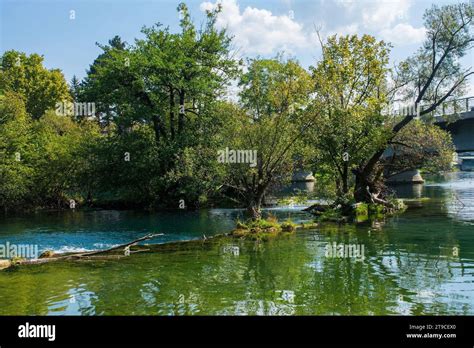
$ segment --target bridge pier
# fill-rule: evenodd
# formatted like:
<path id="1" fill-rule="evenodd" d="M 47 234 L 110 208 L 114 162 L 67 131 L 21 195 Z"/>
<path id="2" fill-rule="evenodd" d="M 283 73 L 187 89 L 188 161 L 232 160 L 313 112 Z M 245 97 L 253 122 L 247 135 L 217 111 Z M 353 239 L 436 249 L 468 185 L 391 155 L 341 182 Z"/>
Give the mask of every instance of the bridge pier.
<path id="1" fill-rule="evenodd" d="M 387 179 L 387 183 L 393 184 L 400 183 L 410 183 L 417 184 L 424 183 L 424 180 L 421 175 L 419 170 L 418 169 L 414 169 L 397 174 Z"/>

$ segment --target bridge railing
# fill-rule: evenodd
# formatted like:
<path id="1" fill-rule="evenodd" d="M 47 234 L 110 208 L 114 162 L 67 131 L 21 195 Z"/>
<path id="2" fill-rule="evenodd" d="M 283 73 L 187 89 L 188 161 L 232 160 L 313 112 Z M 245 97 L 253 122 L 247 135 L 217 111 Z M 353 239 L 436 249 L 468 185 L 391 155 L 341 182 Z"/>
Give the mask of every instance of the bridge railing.
<path id="1" fill-rule="evenodd" d="M 474 110 L 474 95 L 473 97 L 469 97 L 452 100 L 443 103 L 435 110 L 430 114 L 435 117 L 439 117 L 469 112 Z M 430 106 L 422 106 L 421 109 L 427 108 Z"/>

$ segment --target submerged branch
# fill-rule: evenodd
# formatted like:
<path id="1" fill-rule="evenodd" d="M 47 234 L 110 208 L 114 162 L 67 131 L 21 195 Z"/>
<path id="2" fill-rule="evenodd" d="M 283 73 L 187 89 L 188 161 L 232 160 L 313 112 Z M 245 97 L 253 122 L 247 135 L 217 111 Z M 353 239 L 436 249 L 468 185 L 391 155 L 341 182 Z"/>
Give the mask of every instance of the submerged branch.
<path id="1" fill-rule="evenodd" d="M 46 256 L 43 255 L 36 259 L 2 260 L 2 264 L 0 264 L 0 269 L 19 265 L 42 264 L 50 262 L 65 260 L 76 260 L 85 259 L 89 260 L 94 259 L 117 259 L 130 254 L 130 247 L 135 245 L 140 242 L 164 235 L 161 233 L 159 234 L 150 234 L 120 245 L 111 248 L 93 251 L 85 252 L 68 253 L 68 254 L 59 256 L 54 254 L 50 254 Z M 99 254 L 106 254 L 123 249 L 123 254 L 101 255 Z"/>

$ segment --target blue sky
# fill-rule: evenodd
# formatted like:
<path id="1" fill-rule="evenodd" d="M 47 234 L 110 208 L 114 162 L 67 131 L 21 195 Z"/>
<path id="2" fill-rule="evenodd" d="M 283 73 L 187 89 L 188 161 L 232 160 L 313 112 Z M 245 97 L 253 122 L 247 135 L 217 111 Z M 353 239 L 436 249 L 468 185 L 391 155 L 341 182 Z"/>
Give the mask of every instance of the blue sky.
<path id="1" fill-rule="evenodd" d="M 325 36 L 333 34 L 367 33 L 391 42 L 394 46 L 391 56 L 394 63 L 405 58 L 419 47 L 424 37 L 422 17 L 424 11 L 434 3 L 440 4 L 456 2 L 452 0 L 433 1 L 425 0 L 221 0 L 224 9 L 217 24 L 228 29 L 235 37 L 235 46 L 243 56 L 274 56 L 279 50 L 295 57 L 306 67 L 315 63 L 321 53 L 315 34 L 315 27 Z M 13 49 L 29 53 L 43 54 L 47 68 L 60 68 L 69 81 L 74 74 L 81 78 L 85 76 L 86 70 L 100 52 L 95 42 L 105 43 L 115 35 L 119 35 L 130 44 L 140 35 L 140 28 L 159 22 L 176 30 L 179 20 L 176 10 L 180 0 L 0 0 L 0 52 Z M 198 24 L 204 20 L 204 11 L 215 6 L 216 0 L 186 0 L 193 18 Z M 463 60 L 466 66 L 474 64 L 473 52 Z M 471 92 L 474 96 L 474 87 Z"/>

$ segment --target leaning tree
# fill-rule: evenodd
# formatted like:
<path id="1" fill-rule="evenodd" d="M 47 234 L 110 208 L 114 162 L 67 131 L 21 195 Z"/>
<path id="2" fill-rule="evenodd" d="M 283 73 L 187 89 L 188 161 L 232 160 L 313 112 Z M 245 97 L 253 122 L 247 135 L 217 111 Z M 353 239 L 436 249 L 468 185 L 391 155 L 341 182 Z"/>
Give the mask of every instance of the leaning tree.
<path id="1" fill-rule="evenodd" d="M 400 132 L 417 117 L 423 118 L 429 115 L 444 103 L 462 94 L 469 78 L 473 73 L 471 67 L 465 68 L 461 65 L 460 59 L 465 56 L 473 46 L 474 36 L 472 29 L 474 22 L 474 5 L 465 3 L 441 6 L 434 5 L 425 12 L 424 19 L 426 31 L 426 38 L 421 48 L 411 57 L 401 63 L 395 71 L 393 79 L 393 85 L 388 92 L 392 99 L 413 105 L 412 111 L 391 126 L 390 134 L 385 141 L 380 144 L 370 157 L 360 163 L 353 171 L 355 179 L 354 199 L 361 202 L 383 201 L 381 178 L 381 161 L 384 153 Z"/>

